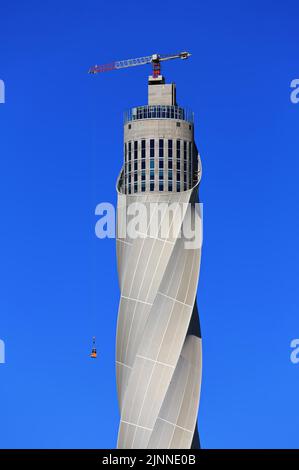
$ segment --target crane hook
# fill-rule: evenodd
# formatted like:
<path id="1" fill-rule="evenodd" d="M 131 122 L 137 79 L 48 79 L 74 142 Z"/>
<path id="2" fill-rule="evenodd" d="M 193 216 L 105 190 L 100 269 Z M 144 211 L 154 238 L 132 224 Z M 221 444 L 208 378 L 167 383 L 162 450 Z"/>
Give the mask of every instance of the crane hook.
<path id="1" fill-rule="evenodd" d="M 97 353 L 95 339 L 96 341 L 96 337 L 94 335 L 92 343 L 92 350 L 90 356 L 90 357 L 95 359 L 96 357 L 97 359 Z"/>

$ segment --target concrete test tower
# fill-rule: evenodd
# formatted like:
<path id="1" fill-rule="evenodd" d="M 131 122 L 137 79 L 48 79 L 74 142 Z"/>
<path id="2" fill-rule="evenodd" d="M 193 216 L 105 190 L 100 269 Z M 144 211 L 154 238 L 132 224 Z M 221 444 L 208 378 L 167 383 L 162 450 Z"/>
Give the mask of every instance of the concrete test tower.
<path id="1" fill-rule="evenodd" d="M 92 67 L 89 72 L 94 74 L 117 69 L 152 63 L 154 75 L 149 77 L 147 105 L 134 108 L 125 114 L 124 131 L 124 162 L 117 182 L 118 202 L 117 258 L 120 289 L 121 293 L 118 316 L 116 356 L 117 386 L 121 418 L 119 427 L 118 448 L 185 449 L 199 447 L 197 420 L 200 394 L 202 365 L 201 338 L 196 299 L 196 293 L 200 266 L 202 231 L 201 216 L 198 204 L 198 189 L 201 177 L 201 163 L 194 140 L 194 130 L 193 115 L 177 105 L 175 84 L 166 84 L 160 70 L 160 62 L 172 59 L 186 59 L 191 55 L 187 51 L 177 54 L 164 56 L 156 54 Z M 138 227 L 133 236 L 129 228 L 128 214 L 137 213 L 139 209 Z M 184 228 L 193 221 L 198 243 L 188 243 L 190 237 Z"/>
<path id="2" fill-rule="evenodd" d="M 194 128 L 193 115 L 177 104 L 175 83 L 167 84 L 160 72 L 149 77 L 148 90 L 148 104 L 134 108 L 125 114 L 124 129 L 124 162 L 117 182 L 118 202 L 118 226 L 117 251 L 119 282 L 121 292 L 118 317 L 116 354 L 117 387 L 121 415 L 118 438 L 118 448 L 185 449 L 199 447 L 197 420 L 200 394 L 202 362 L 200 329 L 196 301 L 196 292 L 200 266 L 201 246 L 187 248 L 185 235 L 181 233 L 181 226 L 187 218 L 202 219 L 197 207 L 198 191 L 201 175 L 201 164 L 194 138 Z M 146 208 L 146 224 L 139 228 L 140 236 L 132 239 L 126 232 L 128 221 L 127 214 L 136 203 L 142 203 Z M 153 217 L 152 205 L 155 211 L 160 211 L 159 228 L 167 218 L 166 231 L 163 237 L 151 230 Z M 180 217 L 172 206 L 176 204 L 182 208 Z"/>

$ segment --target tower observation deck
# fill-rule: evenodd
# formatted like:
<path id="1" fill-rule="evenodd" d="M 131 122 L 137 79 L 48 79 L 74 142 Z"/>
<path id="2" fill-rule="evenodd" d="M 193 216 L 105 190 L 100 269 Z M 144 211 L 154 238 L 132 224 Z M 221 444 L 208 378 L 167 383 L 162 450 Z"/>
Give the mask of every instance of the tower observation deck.
<path id="1" fill-rule="evenodd" d="M 194 118 L 192 112 L 177 105 L 176 100 L 176 89 L 175 84 L 154 83 L 150 81 L 148 87 L 148 105 L 135 107 L 126 112 L 124 116 L 124 165 L 120 189 L 121 193 L 130 194 L 142 192 L 180 192 L 191 188 L 199 179 L 200 168 L 197 149 L 194 140 Z"/>

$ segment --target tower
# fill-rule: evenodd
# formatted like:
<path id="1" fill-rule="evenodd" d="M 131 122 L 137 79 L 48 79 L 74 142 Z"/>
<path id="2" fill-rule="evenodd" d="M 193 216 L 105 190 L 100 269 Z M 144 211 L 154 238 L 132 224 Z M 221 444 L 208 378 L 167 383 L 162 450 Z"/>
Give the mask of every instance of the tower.
<path id="1" fill-rule="evenodd" d="M 148 79 L 148 105 L 133 108 L 124 115 L 124 161 L 117 183 L 118 209 L 117 255 L 120 292 L 116 348 L 116 365 L 118 397 L 121 417 L 118 438 L 118 448 L 185 449 L 199 446 L 197 427 L 197 417 L 200 393 L 202 361 L 201 354 L 201 338 L 196 300 L 196 292 L 200 266 L 201 244 L 188 245 L 187 237 L 182 228 L 185 222 L 201 222 L 201 215 L 198 209 L 198 189 L 201 176 L 201 164 L 194 138 L 193 114 L 176 104 L 176 84 L 166 84 L 163 76 L 156 74 Z M 128 214 L 132 214 L 139 206 L 138 221 L 135 237 L 128 233 L 129 223 Z"/>

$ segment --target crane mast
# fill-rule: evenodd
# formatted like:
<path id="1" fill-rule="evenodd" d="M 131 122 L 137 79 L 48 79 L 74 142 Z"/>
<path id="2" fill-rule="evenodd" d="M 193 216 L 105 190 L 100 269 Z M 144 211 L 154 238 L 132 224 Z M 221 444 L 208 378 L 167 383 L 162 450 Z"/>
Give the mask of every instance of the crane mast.
<path id="1" fill-rule="evenodd" d="M 187 59 L 192 55 L 188 52 L 184 51 L 176 54 L 168 55 L 153 54 L 153 55 L 136 58 L 117 61 L 108 64 L 96 65 L 89 69 L 89 73 L 94 74 L 125 68 L 137 66 L 146 64 L 151 63 L 153 68 L 153 78 L 155 79 L 159 77 L 161 73 L 161 63 L 168 60 L 179 59 Z"/>

